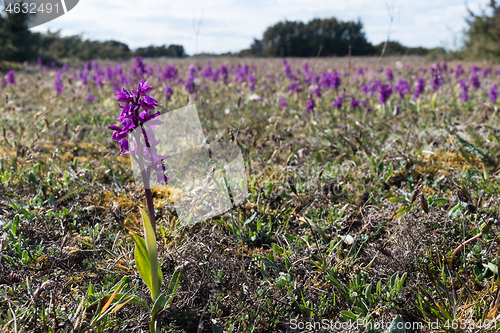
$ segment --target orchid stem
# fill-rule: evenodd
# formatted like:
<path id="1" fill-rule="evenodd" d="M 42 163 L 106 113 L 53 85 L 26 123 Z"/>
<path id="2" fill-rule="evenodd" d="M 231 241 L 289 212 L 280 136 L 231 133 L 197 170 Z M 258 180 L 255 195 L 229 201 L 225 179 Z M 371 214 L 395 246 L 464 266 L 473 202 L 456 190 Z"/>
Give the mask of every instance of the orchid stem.
<path id="1" fill-rule="evenodd" d="M 151 189 L 145 188 L 145 194 L 148 211 L 149 218 L 152 226 L 153 230 L 156 230 L 156 225 L 155 218 L 154 207 Z"/>

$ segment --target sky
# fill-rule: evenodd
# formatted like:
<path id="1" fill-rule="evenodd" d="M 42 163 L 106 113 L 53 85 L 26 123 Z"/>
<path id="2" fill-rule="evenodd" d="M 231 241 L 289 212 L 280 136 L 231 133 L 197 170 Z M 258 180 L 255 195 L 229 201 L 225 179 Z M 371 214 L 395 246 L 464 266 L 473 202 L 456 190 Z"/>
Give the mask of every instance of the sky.
<path id="1" fill-rule="evenodd" d="M 456 49 L 461 45 L 462 31 L 466 27 L 467 7 L 477 13 L 486 8 L 490 0 L 386 0 L 241 0 L 144 0 L 138 1 L 116 0 L 80 0 L 77 6 L 66 14 L 31 30 L 41 32 L 61 30 L 61 35 L 83 34 L 85 38 L 102 41 L 111 39 L 126 43 L 133 49 L 150 45 L 177 44 L 183 45 L 188 54 L 204 52 L 215 53 L 236 52 L 249 47 L 254 38 L 261 39 L 267 27 L 284 20 L 306 22 L 314 18 L 327 18 L 334 17 L 344 21 L 360 19 L 364 26 L 364 31 L 368 40 L 375 45 L 387 39 L 390 22 L 390 12 L 394 19 L 390 31 L 390 39 L 398 41 L 407 46 L 442 47 L 449 49 Z"/>

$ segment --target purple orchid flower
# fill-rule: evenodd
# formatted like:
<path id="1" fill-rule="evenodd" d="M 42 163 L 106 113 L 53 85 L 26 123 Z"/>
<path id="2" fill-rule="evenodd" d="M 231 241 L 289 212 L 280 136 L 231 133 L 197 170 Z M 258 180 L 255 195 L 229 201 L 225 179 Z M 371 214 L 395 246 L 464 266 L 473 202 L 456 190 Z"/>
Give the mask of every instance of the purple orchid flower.
<path id="1" fill-rule="evenodd" d="M 496 102 L 498 95 L 498 89 L 496 85 L 495 85 L 490 89 L 489 93 L 489 97 L 492 102 Z"/>
<path id="2" fill-rule="evenodd" d="M 284 97 L 281 97 L 279 104 L 282 109 L 286 107 L 287 105 L 288 107 L 288 104 L 285 99 Z"/>

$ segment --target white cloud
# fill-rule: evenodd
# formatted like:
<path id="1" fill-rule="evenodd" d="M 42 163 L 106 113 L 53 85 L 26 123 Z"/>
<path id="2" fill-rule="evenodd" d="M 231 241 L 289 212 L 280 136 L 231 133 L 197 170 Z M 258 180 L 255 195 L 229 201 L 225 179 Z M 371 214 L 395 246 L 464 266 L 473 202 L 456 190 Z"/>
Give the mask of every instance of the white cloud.
<path id="1" fill-rule="evenodd" d="M 389 21 L 385 0 L 317 0 L 313 2 L 306 0 L 257 0 L 253 1 L 223 0 L 185 0 L 181 1 L 145 0 L 138 2 L 131 2 L 119 0 L 81 0 L 77 6 L 67 14 L 57 19 L 34 29 L 38 31 L 55 30 L 61 29 L 64 35 L 83 33 L 88 38 L 102 40 L 115 39 L 126 43 L 133 48 L 150 45 L 182 44 L 190 55 L 196 51 L 196 37 L 193 21 L 202 20 L 198 41 L 198 51 L 221 53 L 229 51 L 238 51 L 249 46 L 254 38 L 260 38 L 267 27 L 283 19 L 307 21 L 313 18 L 335 17 L 341 20 L 356 20 L 360 18 L 363 23 L 368 40 L 376 44 L 386 40 Z M 391 39 L 398 40 L 406 45 L 431 47 L 442 46 L 444 42 L 448 42 L 465 27 L 466 4 L 455 0 L 386 0 L 394 5 L 396 16 L 391 29 Z M 470 8 L 477 11 L 480 5 L 484 8 L 490 0 L 470 0 L 468 4 Z"/>

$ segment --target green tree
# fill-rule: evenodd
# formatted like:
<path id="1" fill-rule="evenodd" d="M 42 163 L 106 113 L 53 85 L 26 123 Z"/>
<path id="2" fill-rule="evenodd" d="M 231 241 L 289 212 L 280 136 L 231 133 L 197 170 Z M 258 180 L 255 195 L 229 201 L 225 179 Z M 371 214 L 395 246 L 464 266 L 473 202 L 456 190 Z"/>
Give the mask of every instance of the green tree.
<path id="1" fill-rule="evenodd" d="M 35 58 L 38 53 L 38 49 L 41 37 L 39 33 L 32 33 L 27 30 L 21 31 L 14 34 L 12 31 L 12 27 L 22 27 L 28 18 L 25 14 L 21 13 L 11 15 L 11 22 L 4 16 L 0 15 L 0 60 L 4 60 L 21 62 Z"/>
<path id="2" fill-rule="evenodd" d="M 495 0 L 491 0 L 489 7 L 492 11 L 491 15 L 488 15 L 484 10 L 478 15 L 474 13 L 469 9 L 469 18 L 466 20 L 469 27 L 465 30 L 464 51 L 465 55 L 471 58 L 480 59 L 498 59 L 500 56 L 500 10 Z"/>
<path id="3" fill-rule="evenodd" d="M 263 54 L 263 42 L 260 40 L 254 39 L 254 41 L 250 47 L 250 53 L 253 55 L 258 56 L 262 56 Z"/>
<path id="4" fill-rule="evenodd" d="M 350 21 L 346 22 L 340 21 L 334 18 L 319 20 L 321 19 L 315 19 L 306 24 L 302 22 L 288 21 L 280 22 L 270 27 L 265 31 L 262 42 L 263 48 L 263 55 L 268 56 L 281 57 L 290 56 L 305 57 L 321 56 L 344 56 L 348 54 L 350 44 L 352 51 L 352 55 L 371 55 L 375 53 L 375 49 L 366 39 L 361 21 L 356 22 Z"/>

